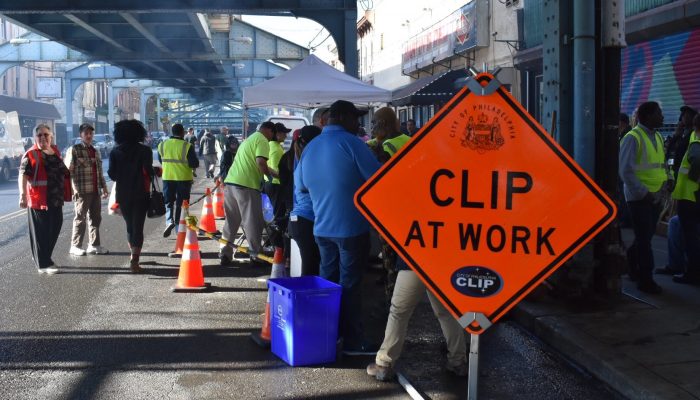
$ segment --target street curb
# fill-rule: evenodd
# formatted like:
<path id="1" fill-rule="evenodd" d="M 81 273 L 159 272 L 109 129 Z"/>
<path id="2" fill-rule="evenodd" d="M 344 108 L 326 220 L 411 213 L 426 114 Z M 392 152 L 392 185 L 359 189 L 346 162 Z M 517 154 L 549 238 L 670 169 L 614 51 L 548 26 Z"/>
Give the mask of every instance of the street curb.
<path id="1" fill-rule="evenodd" d="M 524 302 L 514 308 L 510 314 L 513 319 L 549 345 L 583 368 L 589 373 L 629 399 L 650 400 L 664 399 L 683 400 L 697 400 L 697 398 L 643 366 L 623 353 L 610 346 L 600 342 L 581 331 L 571 324 L 555 315 L 543 315 L 539 307 L 540 317 L 537 312 L 538 308 Z"/>

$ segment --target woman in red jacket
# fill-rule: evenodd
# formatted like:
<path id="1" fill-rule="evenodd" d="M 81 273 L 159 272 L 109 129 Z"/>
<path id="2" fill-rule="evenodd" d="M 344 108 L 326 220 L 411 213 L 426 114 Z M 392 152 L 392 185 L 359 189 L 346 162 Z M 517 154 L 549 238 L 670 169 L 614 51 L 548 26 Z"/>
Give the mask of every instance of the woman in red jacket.
<path id="1" fill-rule="evenodd" d="M 65 201 L 71 201 L 71 194 L 70 173 L 62 161 L 59 149 L 52 143 L 53 133 L 49 125 L 41 124 L 35 128 L 34 145 L 24 155 L 21 162 L 18 180 L 20 197 L 18 206 L 28 209 L 28 214 L 30 241 L 33 259 L 39 273 L 56 274 L 58 270 L 51 257 L 61 229 L 63 221 L 62 207 Z"/>

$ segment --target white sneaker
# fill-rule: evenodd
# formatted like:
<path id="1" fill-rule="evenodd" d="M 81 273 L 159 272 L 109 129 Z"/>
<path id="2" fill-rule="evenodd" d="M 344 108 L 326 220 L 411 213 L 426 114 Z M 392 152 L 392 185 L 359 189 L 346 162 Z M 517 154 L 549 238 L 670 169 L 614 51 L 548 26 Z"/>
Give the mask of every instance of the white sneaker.
<path id="1" fill-rule="evenodd" d="M 43 274 L 52 275 L 58 273 L 58 269 L 55 267 L 48 267 L 46 268 L 39 268 L 38 270 L 39 274 Z"/>
<path id="2" fill-rule="evenodd" d="M 69 252 L 70 255 L 79 256 L 84 256 L 86 253 L 86 251 L 80 248 L 73 246 L 72 246 Z"/>
<path id="3" fill-rule="evenodd" d="M 109 251 L 101 246 L 88 246 L 87 251 L 86 249 L 87 254 L 91 254 L 104 255 L 109 253 Z"/>

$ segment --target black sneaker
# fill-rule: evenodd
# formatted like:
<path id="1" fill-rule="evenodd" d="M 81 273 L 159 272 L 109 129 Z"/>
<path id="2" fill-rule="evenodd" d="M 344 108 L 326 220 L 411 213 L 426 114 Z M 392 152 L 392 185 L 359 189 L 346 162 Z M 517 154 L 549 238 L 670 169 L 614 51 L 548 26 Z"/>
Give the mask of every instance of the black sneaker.
<path id="1" fill-rule="evenodd" d="M 363 343 L 358 346 L 348 346 L 343 349 L 343 354 L 346 355 L 351 356 L 374 355 L 378 352 L 379 346 L 367 343 Z"/>
<path id="2" fill-rule="evenodd" d="M 226 256 L 224 255 L 220 255 L 219 258 L 221 267 L 222 266 L 226 266 L 230 264 L 231 264 L 231 260 Z"/>
<path id="3" fill-rule="evenodd" d="M 163 236 L 164 238 L 168 238 L 171 234 L 172 230 L 175 228 L 175 224 L 173 223 L 171 223 L 167 225 L 163 232 Z"/>

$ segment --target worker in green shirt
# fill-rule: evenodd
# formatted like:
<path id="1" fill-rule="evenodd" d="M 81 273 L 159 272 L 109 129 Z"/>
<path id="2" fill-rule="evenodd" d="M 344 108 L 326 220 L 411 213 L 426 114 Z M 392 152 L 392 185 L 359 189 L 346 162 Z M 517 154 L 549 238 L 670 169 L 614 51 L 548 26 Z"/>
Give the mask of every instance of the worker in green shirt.
<path id="1" fill-rule="evenodd" d="M 265 180 L 263 188 L 265 193 L 269 198 L 273 206 L 274 214 L 274 220 L 278 226 L 283 226 L 281 223 L 285 216 L 286 210 L 284 198 L 281 189 L 279 177 L 264 176 Z M 268 168 L 279 173 L 279 164 L 280 160 L 284 154 L 284 150 L 282 144 L 286 140 L 287 134 L 292 130 L 287 128 L 281 123 L 275 123 L 275 138 L 269 142 L 269 157 L 267 161 Z"/>

